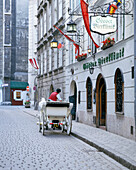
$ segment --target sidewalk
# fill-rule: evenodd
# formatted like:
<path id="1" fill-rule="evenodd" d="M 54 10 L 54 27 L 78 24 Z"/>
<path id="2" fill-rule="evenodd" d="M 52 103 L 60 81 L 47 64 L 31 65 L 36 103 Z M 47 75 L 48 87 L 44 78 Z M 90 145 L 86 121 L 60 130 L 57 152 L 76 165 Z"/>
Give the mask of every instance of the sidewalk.
<path id="1" fill-rule="evenodd" d="M 74 121 L 72 121 L 72 135 L 82 140 L 90 145 L 95 147 L 96 148 L 100 151 L 103 152 L 111 157 L 123 165 L 130 169 L 135 170 L 136 170 L 136 142 L 125 138 L 115 134 L 108 132 L 104 130 L 81 123 Z M 33 116 L 37 116 L 38 115 L 38 111 L 34 110 L 30 108 L 31 109 L 23 109 L 23 111 Z"/>

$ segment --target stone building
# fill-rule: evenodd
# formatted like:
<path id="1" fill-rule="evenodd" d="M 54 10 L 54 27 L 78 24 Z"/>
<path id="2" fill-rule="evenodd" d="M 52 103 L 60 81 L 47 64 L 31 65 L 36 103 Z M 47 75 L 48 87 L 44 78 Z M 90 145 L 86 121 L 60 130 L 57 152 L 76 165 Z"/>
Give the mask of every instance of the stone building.
<path id="1" fill-rule="evenodd" d="M 29 52 L 28 57 L 29 55 L 28 59 L 37 58 L 37 1 L 33 0 L 29 0 L 29 50 L 28 50 Z M 29 86 L 29 90 L 31 101 L 31 105 L 34 105 L 37 100 L 38 100 L 37 97 L 37 88 L 36 90 L 37 84 L 37 69 L 33 68 L 29 61 L 28 66 L 28 78 Z"/>
<path id="2" fill-rule="evenodd" d="M 28 61 L 28 0 L 21 1 L 17 0 L 2 0 L 1 2 L 0 9 L 1 7 L 0 14 L 1 35 L 0 48 L 1 53 L 0 58 L 1 63 L 0 72 L 0 78 L 2 86 L 2 88 L 0 88 L 0 98 L 1 102 L 5 102 L 9 101 L 13 98 L 12 93 L 10 89 L 10 83 L 11 81 L 16 82 L 27 82 L 28 78 L 27 71 L 28 73 L 28 65 L 27 67 Z"/>
<path id="3" fill-rule="evenodd" d="M 50 93 L 56 89 L 57 88 L 61 88 L 62 92 L 62 98 L 64 98 L 65 94 L 65 65 L 66 61 L 65 59 L 66 53 L 66 49 L 62 48 L 60 49 L 62 50 L 55 49 L 51 49 L 50 44 L 50 43 L 53 39 L 53 35 L 59 42 L 63 42 L 65 45 L 65 40 L 63 36 L 59 34 L 59 32 L 54 28 L 53 27 L 54 23 L 56 25 L 61 25 L 61 29 L 65 26 L 63 23 L 65 16 L 64 12 L 62 8 L 66 5 L 67 1 L 63 1 L 61 0 L 55 1 L 39 0 L 37 8 L 38 10 L 37 19 L 38 17 L 38 36 L 37 53 L 40 66 L 40 68 L 38 74 L 38 87 L 39 101 L 44 96 L 47 100 L 48 98 Z"/>
<path id="4" fill-rule="evenodd" d="M 71 13 L 81 14 L 80 1 L 77 0 L 57 1 L 38 0 L 38 47 L 37 49 L 40 67 L 38 75 L 38 83 L 39 101 L 43 96 L 47 100 L 50 93 L 58 87 L 62 89 L 61 97 L 65 100 L 74 103 L 74 106 L 72 110 L 73 118 L 74 119 L 92 126 L 95 126 L 120 135 L 135 140 L 135 128 L 134 105 L 134 24 L 132 15 L 117 15 L 117 31 L 107 35 L 100 35 L 97 33 L 92 33 L 92 36 L 100 47 L 96 48 L 86 30 L 83 19 L 80 15 L 72 16 L 73 21 L 77 24 L 77 34 L 82 36 L 74 36 L 69 35 L 76 43 L 80 45 L 80 54 L 84 54 L 87 53 L 85 60 L 80 60 L 75 58 L 75 48 L 72 43 L 65 38 L 58 30 L 53 27 L 54 23 L 58 27 L 66 34 L 66 27 L 71 18 L 67 12 Z M 50 42 L 54 39 L 64 43 L 64 47 L 59 49 L 51 49 Z M 108 48 L 104 48 L 102 41 L 104 41 L 109 37 L 115 41 L 114 45 Z M 89 8 L 94 5 L 96 6 L 100 6 L 109 1 L 104 2 L 99 0 L 93 1 L 86 1 L 90 4 Z M 89 68 L 94 68 L 94 71 L 90 75 Z M 91 47 L 91 52 L 86 51 Z M 133 14 L 133 7 L 131 10 L 131 14 Z"/>

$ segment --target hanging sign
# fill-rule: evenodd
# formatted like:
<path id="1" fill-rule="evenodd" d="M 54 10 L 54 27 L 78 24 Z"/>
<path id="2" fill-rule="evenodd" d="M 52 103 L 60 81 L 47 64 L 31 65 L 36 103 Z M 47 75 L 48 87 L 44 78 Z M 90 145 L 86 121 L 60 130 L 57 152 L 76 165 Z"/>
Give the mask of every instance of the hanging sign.
<path id="1" fill-rule="evenodd" d="M 116 18 L 109 16 L 103 16 L 105 17 L 101 16 L 90 16 L 90 30 L 93 32 L 97 33 L 101 35 L 109 34 L 115 32 L 116 32 L 117 28 L 117 22 Z"/>

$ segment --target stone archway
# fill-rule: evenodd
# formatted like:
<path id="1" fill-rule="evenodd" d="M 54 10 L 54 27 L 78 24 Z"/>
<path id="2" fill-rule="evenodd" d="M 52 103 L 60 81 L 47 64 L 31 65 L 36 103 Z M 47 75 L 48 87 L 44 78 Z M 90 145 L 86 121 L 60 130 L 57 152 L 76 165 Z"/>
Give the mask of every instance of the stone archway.
<path id="1" fill-rule="evenodd" d="M 106 84 L 104 79 L 102 75 L 103 74 L 99 74 L 98 79 L 97 77 L 96 88 L 96 126 L 99 127 L 106 129 L 106 124 L 107 108 L 107 97 L 106 88 Z"/>

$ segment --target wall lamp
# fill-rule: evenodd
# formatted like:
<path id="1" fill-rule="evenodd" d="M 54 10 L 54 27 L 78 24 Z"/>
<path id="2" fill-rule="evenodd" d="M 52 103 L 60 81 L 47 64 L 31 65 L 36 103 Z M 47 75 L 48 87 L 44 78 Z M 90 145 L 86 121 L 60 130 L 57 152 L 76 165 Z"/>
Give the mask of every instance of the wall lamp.
<path id="1" fill-rule="evenodd" d="M 89 49 L 87 50 L 90 55 L 92 50 L 90 49 L 92 48 L 87 48 Z"/>
<path id="2" fill-rule="evenodd" d="M 67 32 L 72 33 L 73 33 L 77 32 L 76 27 L 77 24 L 71 19 L 67 24 Z"/>
<path id="3" fill-rule="evenodd" d="M 57 48 L 58 46 L 58 42 L 55 38 L 51 41 L 50 46 L 51 44 L 51 48 Z"/>
<path id="4" fill-rule="evenodd" d="M 89 70 L 90 74 L 93 74 L 94 70 L 94 67 L 90 67 Z"/>

